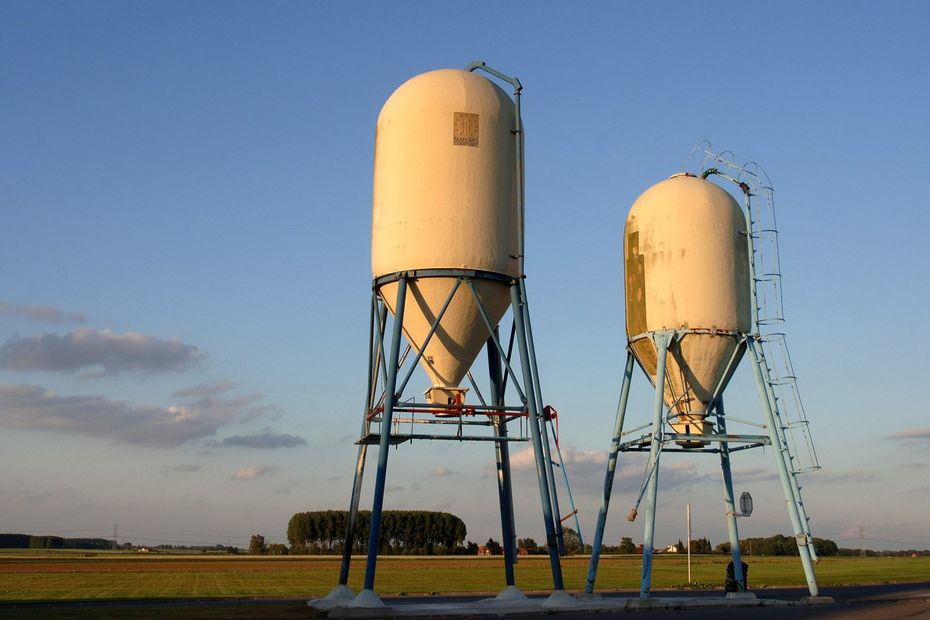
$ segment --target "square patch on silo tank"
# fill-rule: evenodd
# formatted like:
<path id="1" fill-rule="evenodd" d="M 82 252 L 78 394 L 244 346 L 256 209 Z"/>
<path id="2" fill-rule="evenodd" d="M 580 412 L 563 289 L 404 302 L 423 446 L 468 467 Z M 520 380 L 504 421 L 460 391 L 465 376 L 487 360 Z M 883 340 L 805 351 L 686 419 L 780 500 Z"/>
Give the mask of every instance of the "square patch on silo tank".
<path id="1" fill-rule="evenodd" d="M 479 115 L 472 113 L 454 112 L 453 141 L 453 145 L 478 147 L 479 129 Z"/>

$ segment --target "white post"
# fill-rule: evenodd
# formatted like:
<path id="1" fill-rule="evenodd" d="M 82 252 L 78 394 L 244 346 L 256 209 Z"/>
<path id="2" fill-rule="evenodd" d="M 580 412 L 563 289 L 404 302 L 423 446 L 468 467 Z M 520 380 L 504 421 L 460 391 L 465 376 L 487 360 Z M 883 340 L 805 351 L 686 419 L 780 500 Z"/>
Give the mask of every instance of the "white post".
<path id="1" fill-rule="evenodd" d="M 688 504 L 688 585 L 691 586 L 691 504 Z"/>

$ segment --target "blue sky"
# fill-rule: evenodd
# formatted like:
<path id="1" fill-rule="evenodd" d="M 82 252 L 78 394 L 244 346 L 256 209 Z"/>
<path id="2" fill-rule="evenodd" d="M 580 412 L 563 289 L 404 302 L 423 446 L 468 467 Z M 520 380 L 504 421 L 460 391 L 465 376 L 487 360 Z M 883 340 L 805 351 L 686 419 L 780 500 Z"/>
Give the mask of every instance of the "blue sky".
<path id="1" fill-rule="evenodd" d="M 871 548 L 930 547 L 927 424 L 923 406 L 928 364 L 928 213 L 930 74 L 925 30 L 930 9 L 922 2 L 716 3 L 452 3 L 8 2 L 0 6 L 0 499 L 3 531 L 111 536 L 114 523 L 125 541 L 246 544 L 252 532 L 283 542 L 287 520 L 295 511 L 346 507 L 365 378 L 373 137 L 378 110 L 393 89 L 417 73 L 482 59 L 523 81 L 527 156 L 527 273 L 545 398 L 557 408 L 583 527 L 592 531 L 624 357 L 621 232 L 628 207 L 643 189 L 679 170 L 693 145 L 703 140 L 763 164 L 776 186 L 789 343 L 824 470 L 802 479 L 814 533 L 857 547 L 860 525 Z M 419 444 L 392 452 L 387 506 L 451 510 L 465 519 L 472 541 L 500 536 L 488 447 Z M 711 458 L 667 458 L 661 481 L 657 543 L 683 538 L 685 503 L 694 504 L 695 535 L 726 539 L 719 476 Z M 754 493 L 756 512 L 740 524 L 744 536 L 790 532 L 770 454 L 759 453 L 736 458 L 736 487 Z M 642 524 L 625 522 L 643 472 L 633 459 L 621 466 L 607 537 L 642 539 Z M 520 470 L 516 495 L 519 536 L 543 538 L 535 482 Z M 728 392 L 728 411 L 755 416 L 754 385 L 744 368 Z M 646 381 L 636 377 L 631 414 L 644 415 L 650 399 Z M 410 390 L 427 386 L 419 372 Z"/>

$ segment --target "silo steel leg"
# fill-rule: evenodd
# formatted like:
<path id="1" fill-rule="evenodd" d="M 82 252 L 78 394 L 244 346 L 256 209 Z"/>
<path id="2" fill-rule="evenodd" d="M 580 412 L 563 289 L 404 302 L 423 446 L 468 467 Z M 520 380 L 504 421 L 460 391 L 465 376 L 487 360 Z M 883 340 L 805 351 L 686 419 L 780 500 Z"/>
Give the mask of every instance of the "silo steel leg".
<path id="1" fill-rule="evenodd" d="M 773 448 L 773 452 L 781 481 L 788 510 L 808 586 L 811 596 L 817 597 L 819 592 L 813 567 L 806 530 L 801 520 L 801 513 L 791 483 L 791 475 L 786 454 L 787 448 L 777 428 L 777 423 L 769 398 L 761 366 L 762 360 L 757 349 L 759 343 L 753 338 L 748 338 L 748 346 L 752 360 L 752 367 L 767 424 L 767 428 Z"/>
<path id="2" fill-rule="evenodd" d="M 509 446 L 506 440 L 507 434 L 506 422 L 502 414 L 494 418 L 495 445 L 498 487 L 505 565 L 505 578 L 507 586 L 515 586 L 514 565 L 516 561 L 516 547 L 511 479 Z M 488 365 L 490 384 L 491 404 L 496 407 L 502 407 L 504 403 L 500 354 L 493 342 L 489 341 L 487 345 Z"/>
<path id="3" fill-rule="evenodd" d="M 664 389 L 668 348 L 674 332 L 661 332 L 654 336 L 658 351 L 657 367 L 655 383 L 654 415 L 651 433 L 652 438 L 650 452 L 650 457 L 647 466 L 651 468 L 646 491 L 645 526 L 641 579 L 640 598 L 644 599 L 650 596 L 652 565 L 654 542 L 657 490 L 658 482 L 659 459 L 661 451 L 663 430 Z"/>
<path id="4" fill-rule="evenodd" d="M 547 476 L 541 437 L 540 424 L 542 413 L 536 400 L 536 393 L 534 388 L 524 320 L 524 308 L 519 287 L 515 282 L 511 287 L 512 307 L 524 381 L 526 387 L 525 394 L 529 418 L 529 427 L 534 450 L 537 477 L 547 539 L 547 545 L 553 579 L 554 590 L 564 590 L 564 585 L 559 556 L 558 543 Z"/>
<path id="5" fill-rule="evenodd" d="M 381 430 L 379 444 L 378 466 L 375 485 L 370 527 L 364 589 L 373 591 L 380 535 L 380 526 L 383 504 L 393 411 L 397 397 L 395 393 L 398 369 L 398 361 L 407 288 L 407 277 L 401 277 L 398 281 L 398 288 L 390 351 L 387 360 L 387 379 L 385 383 L 385 397 L 381 423 Z"/>
<path id="6" fill-rule="evenodd" d="M 563 529 L 561 523 L 561 513 L 553 468 L 553 463 L 547 425 L 543 415 L 539 420 L 543 450 L 545 456 L 547 481 L 549 486 L 553 512 L 555 516 L 554 523 L 558 541 L 560 555 L 566 555 Z M 541 411 L 545 408 L 542 396 L 530 314 L 528 308 L 528 304 L 525 286 L 525 280 L 521 279 L 519 283 L 521 296 L 524 302 L 524 310 L 525 326 L 532 377 L 538 406 Z"/>
<path id="7" fill-rule="evenodd" d="M 738 585 L 739 591 L 745 591 L 738 531 L 729 450 L 728 443 L 724 441 L 720 445 L 720 457 L 722 476 L 724 487 L 724 497 L 728 530 L 729 539 L 734 570 L 734 577 Z M 719 397 L 716 404 L 718 427 L 719 434 L 726 435 L 726 424 L 722 398 Z"/>
<path id="8" fill-rule="evenodd" d="M 592 593 L 594 587 L 611 495 L 618 456 L 620 439 L 624 423 L 634 364 L 632 352 L 628 350 L 625 368 L 607 465 L 603 489 L 602 500 L 597 523 L 585 588 L 585 593 Z"/>
<path id="9" fill-rule="evenodd" d="M 363 441 L 359 446 L 347 520 L 347 527 L 338 585 L 347 586 L 356 527 L 358 511 L 365 464 L 367 456 L 367 445 Z M 371 303 L 369 346 L 368 385 L 365 406 L 363 412 L 360 439 L 364 438 L 368 431 L 370 426 L 368 415 L 372 406 L 377 382 L 381 351 L 374 338 L 374 329 L 383 330 L 383 320 L 386 309 L 378 304 L 377 297 L 373 293 Z M 383 341 L 383 333 L 381 338 L 377 342 Z"/>

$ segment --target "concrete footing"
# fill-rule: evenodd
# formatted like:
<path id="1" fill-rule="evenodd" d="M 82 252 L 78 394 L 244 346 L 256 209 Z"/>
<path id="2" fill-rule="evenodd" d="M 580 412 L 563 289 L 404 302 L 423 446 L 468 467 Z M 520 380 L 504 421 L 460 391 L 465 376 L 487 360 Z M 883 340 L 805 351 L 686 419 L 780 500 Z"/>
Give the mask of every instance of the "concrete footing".
<path id="1" fill-rule="evenodd" d="M 314 599 L 307 602 L 307 606 L 320 610 L 327 610 L 348 605 L 356 598 L 356 594 L 346 585 L 337 585 L 324 597 L 320 599 Z"/>
<path id="2" fill-rule="evenodd" d="M 516 586 L 508 586 L 493 598 L 496 600 L 501 601 L 524 601 L 528 600 L 525 594 Z"/>
<path id="3" fill-rule="evenodd" d="M 555 590 L 542 604 L 542 606 L 547 609 L 573 607 L 577 607 L 579 603 L 571 594 L 564 590 Z"/>
<path id="4" fill-rule="evenodd" d="M 800 600 L 800 604 L 811 605 L 815 605 L 832 604 L 836 601 L 831 597 L 825 596 L 818 596 L 816 597 L 810 596 L 806 597 L 802 597 Z"/>
<path id="5" fill-rule="evenodd" d="M 363 608 L 382 609 L 386 607 L 385 603 L 380 598 L 373 590 L 364 589 L 346 606 L 354 608 Z"/>

